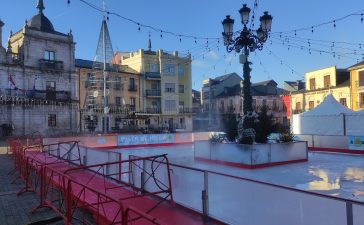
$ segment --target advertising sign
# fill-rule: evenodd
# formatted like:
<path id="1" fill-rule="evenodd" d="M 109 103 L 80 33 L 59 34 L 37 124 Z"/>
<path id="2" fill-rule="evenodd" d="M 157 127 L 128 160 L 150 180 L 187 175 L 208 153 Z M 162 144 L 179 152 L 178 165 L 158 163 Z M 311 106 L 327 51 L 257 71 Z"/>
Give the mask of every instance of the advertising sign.
<path id="1" fill-rule="evenodd" d="M 118 142 L 118 146 L 123 146 L 142 145 L 161 144 L 166 144 L 173 143 L 175 142 L 175 138 L 174 134 L 146 134 L 144 135 L 119 135 L 117 140 Z"/>
<path id="2" fill-rule="evenodd" d="M 364 136 L 349 136 L 349 149 L 354 150 L 364 150 Z"/>

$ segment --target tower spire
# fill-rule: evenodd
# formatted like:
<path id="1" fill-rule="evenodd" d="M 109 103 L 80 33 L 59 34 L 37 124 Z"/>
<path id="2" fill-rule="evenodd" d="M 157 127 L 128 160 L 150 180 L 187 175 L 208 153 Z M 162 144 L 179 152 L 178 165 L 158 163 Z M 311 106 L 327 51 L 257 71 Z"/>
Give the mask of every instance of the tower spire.
<path id="1" fill-rule="evenodd" d="M 39 14 L 43 14 L 43 10 L 45 9 L 44 5 L 43 0 L 38 0 L 38 3 L 36 8 L 39 10 Z"/>
<path id="2" fill-rule="evenodd" d="M 152 48 L 151 35 L 149 31 L 149 38 L 148 45 L 148 49 L 150 52 Z"/>

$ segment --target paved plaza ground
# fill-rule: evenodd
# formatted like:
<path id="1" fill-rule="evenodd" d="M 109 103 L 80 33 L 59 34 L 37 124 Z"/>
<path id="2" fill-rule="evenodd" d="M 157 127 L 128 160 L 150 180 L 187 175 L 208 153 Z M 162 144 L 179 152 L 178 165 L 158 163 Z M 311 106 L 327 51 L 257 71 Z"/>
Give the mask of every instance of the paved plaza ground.
<path id="1" fill-rule="evenodd" d="M 33 193 L 27 193 L 17 196 L 17 193 L 24 185 L 23 181 L 18 180 L 13 184 L 12 182 L 17 175 L 17 173 L 13 174 L 8 174 L 12 169 L 14 165 L 13 157 L 6 155 L 6 146 L 4 142 L 0 142 L 0 225 L 17 225 L 32 224 L 36 225 L 45 224 L 63 224 L 52 222 L 46 221 L 55 217 L 56 217 L 55 213 L 49 209 L 42 209 L 33 214 L 30 213 L 31 209 L 37 206 L 39 202 L 39 197 Z"/>

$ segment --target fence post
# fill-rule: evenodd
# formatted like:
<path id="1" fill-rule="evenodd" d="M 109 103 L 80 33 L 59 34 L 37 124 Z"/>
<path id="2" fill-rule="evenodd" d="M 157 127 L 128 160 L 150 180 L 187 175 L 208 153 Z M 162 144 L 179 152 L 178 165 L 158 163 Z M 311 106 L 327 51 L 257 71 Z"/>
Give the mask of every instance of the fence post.
<path id="1" fill-rule="evenodd" d="M 141 192 L 144 193 L 145 193 L 145 176 L 146 172 L 145 174 L 146 166 L 146 162 L 144 159 L 142 162 L 142 165 L 143 163 L 142 168 L 143 168 L 141 174 Z"/>
<path id="2" fill-rule="evenodd" d="M 209 203 L 208 196 L 208 172 L 206 171 L 204 171 L 204 190 L 202 190 L 202 205 L 203 219 L 204 223 L 208 222 L 209 216 L 209 206 L 208 201 Z"/>
<path id="3" fill-rule="evenodd" d="M 347 221 L 347 225 L 353 225 L 353 212 L 352 203 L 350 202 L 346 202 L 346 213 Z"/>
<path id="4" fill-rule="evenodd" d="M 343 115 L 343 135 L 346 136 L 346 115 L 345 114 L 341 114 Z"/>

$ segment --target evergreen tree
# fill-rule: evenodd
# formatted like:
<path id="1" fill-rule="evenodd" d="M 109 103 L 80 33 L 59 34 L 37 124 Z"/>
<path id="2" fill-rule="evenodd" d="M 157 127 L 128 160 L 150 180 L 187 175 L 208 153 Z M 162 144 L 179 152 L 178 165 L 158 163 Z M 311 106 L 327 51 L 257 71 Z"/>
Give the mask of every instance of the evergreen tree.
<path id="1" fill-rule="evenodd" d="M 230 114 L 232 113 L 225 115 L 222 121 L 223 121 L 223 129 L 226 134 L 227 134 L 227 138 L 231 141 L 234 141 L 237 135 L 237 127 L 238 123 L 235 114 Z"/>
<path id="2" fill-rule="evenodd" d="M 274 121 L 274 118 L 272 114 L 268 112 L 268 107 L 264 105 L 258 113 L 257 118 L 258 121 L 255 123 L 255 127 L 256 135 L 255 139 L 257 143 L 266 143 L 268 135 L 273 132 L 277 132 L 278 128 L 279 128 L 278 124 Z"/>

